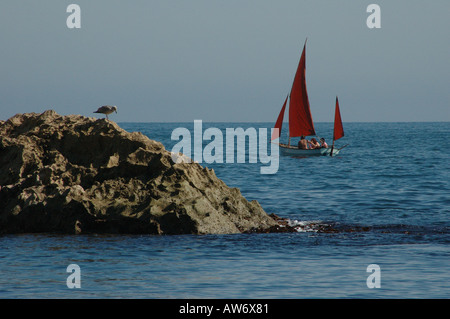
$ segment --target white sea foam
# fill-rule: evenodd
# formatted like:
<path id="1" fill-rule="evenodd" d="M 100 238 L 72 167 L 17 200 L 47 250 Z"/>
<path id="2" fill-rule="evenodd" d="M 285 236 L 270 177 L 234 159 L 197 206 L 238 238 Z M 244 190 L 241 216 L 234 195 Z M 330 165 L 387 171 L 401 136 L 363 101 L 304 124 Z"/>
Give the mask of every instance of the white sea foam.
<path id="1" fill-rule="evenodd" d="M 298 232 L 317 232 L 318 230 L 318 226 L 320 225 L 324 225 L 321 220 L 307 221 L 292 220 L 288 219 L 287 224 L 288 222 L 288 225 L 294 228 Z"/>

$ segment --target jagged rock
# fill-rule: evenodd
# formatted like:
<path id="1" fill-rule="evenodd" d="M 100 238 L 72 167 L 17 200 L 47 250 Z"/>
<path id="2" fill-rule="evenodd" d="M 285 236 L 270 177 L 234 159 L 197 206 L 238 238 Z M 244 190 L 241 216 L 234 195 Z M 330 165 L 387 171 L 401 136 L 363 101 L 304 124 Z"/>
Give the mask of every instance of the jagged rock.
<path id="1" fill-rule="evenodd" d="M 152 140 L 137 132 L 126 132 L 113 122 L 76 115 L 62 116 L 51 110 L 40 114 L 32 113 L 20 114 L 0 123 L 0 233 L 55 232 L 80 234 L 93 232 L 98 233 L 194 234 L 217 234 L 247 232 L 253 229 L 265 230 L 277 225 L 276 221 L 264 212 L 257 201 L 248 202 L 237 188 L 230 188 L 216 176 L 213 170 L 201 166 L 197 163 L 173 163 L 171 155 L 161 143 Z"/>

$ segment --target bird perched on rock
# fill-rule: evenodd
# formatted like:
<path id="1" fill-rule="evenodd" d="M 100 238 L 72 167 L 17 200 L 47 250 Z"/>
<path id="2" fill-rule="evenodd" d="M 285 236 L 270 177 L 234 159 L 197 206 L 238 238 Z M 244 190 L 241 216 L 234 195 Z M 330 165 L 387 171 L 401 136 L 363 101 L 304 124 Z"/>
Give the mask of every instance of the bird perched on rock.
<path id="1" fill-rule="evenodd" d="M 116 106 L 112 106 L 106 105 L 107 106 L 102 106 L 96 111 L 92 113 L 98 113 L 105 114 L 107 119 L 108 120 L 109 120 L 108 115 L 114 112 L 118 113 L 117 112 L 117 108 Z"/>

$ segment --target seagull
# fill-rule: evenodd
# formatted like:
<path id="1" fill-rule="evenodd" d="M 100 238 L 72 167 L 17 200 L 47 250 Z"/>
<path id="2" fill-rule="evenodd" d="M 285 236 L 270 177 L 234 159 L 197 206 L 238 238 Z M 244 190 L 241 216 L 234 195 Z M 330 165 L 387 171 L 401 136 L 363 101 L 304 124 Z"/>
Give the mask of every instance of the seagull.
<path id="1" fill-rule="evenodd" d="M 114 112 L 118 113 L 117 112 L 117 108 L 116 106 L 112 106 L 106 105 L 107 106 L 102 106 L 96 111 L 92 113 L 101 113 L 106 115 L 107 120 L 109 120 L 108 115 Z"/>

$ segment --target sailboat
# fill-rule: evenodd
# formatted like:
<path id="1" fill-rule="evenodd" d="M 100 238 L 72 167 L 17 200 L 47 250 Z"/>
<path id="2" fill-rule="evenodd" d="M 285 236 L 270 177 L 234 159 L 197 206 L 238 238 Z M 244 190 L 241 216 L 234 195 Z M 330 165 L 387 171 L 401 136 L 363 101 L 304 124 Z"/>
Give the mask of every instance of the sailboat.
<path id="1" fill-rule="evenodd" d="M 288 100 L 289 100 L 289 140 L 288 144 L 279 143 L 280 151 L 281 155 L 298 156 L 333 156 L 338 154 L 343 147 L 339 148 L 334 148 L 334 141 L 344 136 L 343 128 L 340 113 L 338 100 L 336 96 L 335 118 L 333 140 L 333 144 L 331 148 L 306 149 L 301 149 L 296 145 L 290 145 L 291 137 L 310 136 L 316 136 L 313 120 L 311 114 L 309 101 L 306 87 L 305 70 L 305 58 L 306 40 L 290 93 L 285 100 L 274 127 L 275 128 L 271 140 L 275 140 L 280 137 L 284 115 Z"/>

